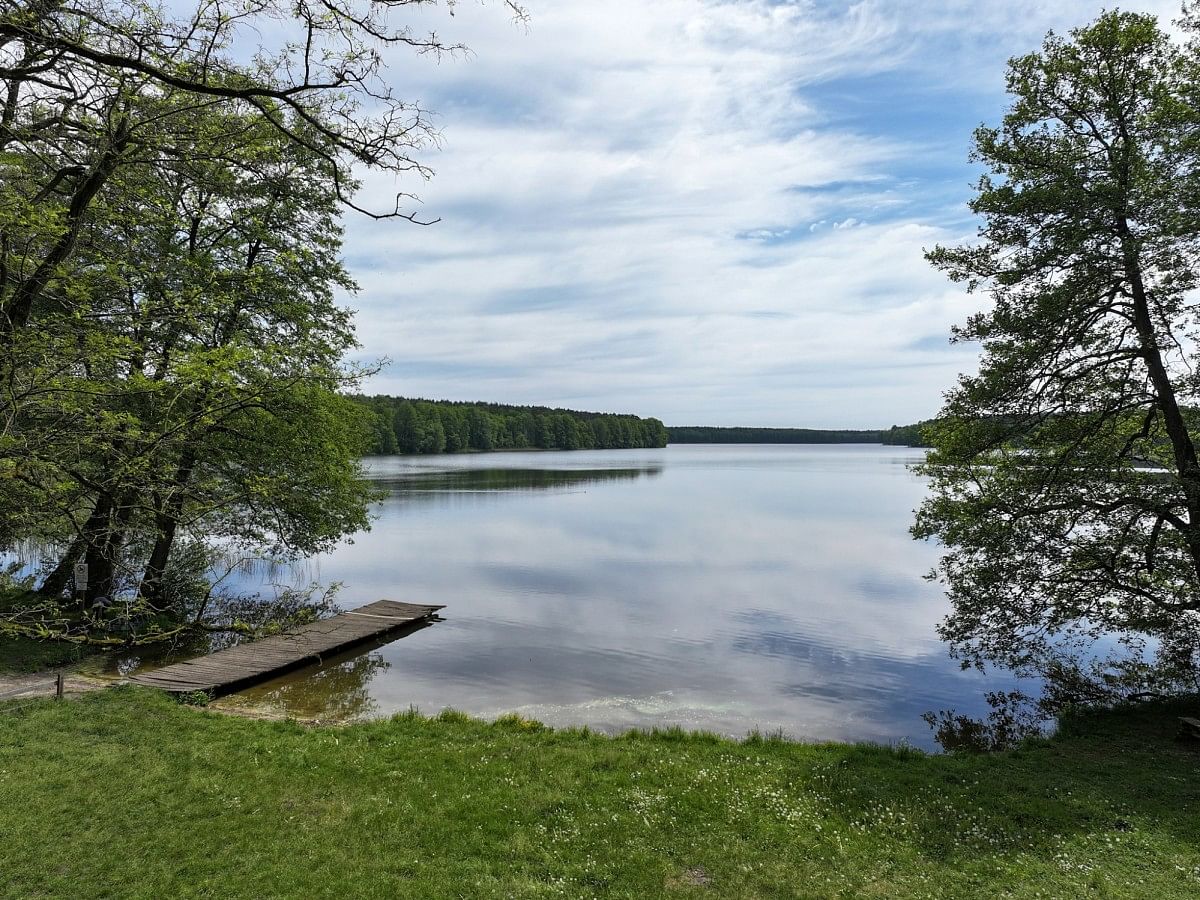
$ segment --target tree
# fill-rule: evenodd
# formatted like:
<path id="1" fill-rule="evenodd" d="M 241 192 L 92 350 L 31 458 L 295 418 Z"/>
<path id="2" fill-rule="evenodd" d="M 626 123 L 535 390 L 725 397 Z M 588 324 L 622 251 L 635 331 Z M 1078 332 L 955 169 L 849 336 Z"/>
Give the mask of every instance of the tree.
<path id="1" fill-rule="evenodd" d="M 449 452 L 456 452 L 469 448 L 469 427 L 465 412 L 457 406 L 437 406 L 432 409 L 440 419 L 444 435 L 444 451 Z"/>
<path id="2" fill-rule="evenodd" d="M 992 172 L 981 179 L 970 207 L 984 219 L 977 244 L 931 251 L 931 262 L 972 291 L 986 290 L 993 304 L 955 332 L 955 339 L 982 341 L 981 369 L 949 391 L 941 419 L 928 429 L 934 447 L 923 470 L 932 480 L 931 495 L 919 511 L 914 534 L 939 539 L 947 548 L 936 574 L 947 586 L 953 609 L 940 631 L 965 663 L 996 662 L 1029 673 L 1083 676 L 1089 690 L 1105 697 L 1140 686 L 1194 684 L 1200 633 L 1200 472 L 1195 437 L 1200 420 L 1200 378 L 1194 364 L 1200 264 L 1200 83 L 1196 47 L 1174 44 L 1149 16 L 1111 12 L 1064 38 L 1050 34 L 1041 49 L 1010 62 L 1007 87 L 1014 100 L 1000 127 L 976 131 L 974 157 Z"/>
<path id="3" fill-rule="evenodd" d="M 232 550 L 294 557 L 317 552 L 366 525 L 371 490 L 358 476 L 369 412 L 339 393 L 357 383 L 358 373 L 342 366 L 342 358 L 355 344 L 349 313 L 336 303 L 336 292 L 355 288 L 339 259 L 341 236 L 333 178 L 322 157 L 253 118 L 216 108 L 195 111 L 190 152 L 114 173 L 115 197 L 75 255 L 82 272 L 94 273 L 69 309 L 46 308 L 38 327 L 12 334 L 14 346 L 29 342 L 40 349 L 41 365 L 26 361 L 20 377 L 41 388 L 22 398 L 9 435 L 61 435 L 62 440 L 29 442 L 14 480 L 54 503 L 30 512 L 40 538 L 57 556 L 40 589 L 51 600 L 60 595 L 77 560 L 89 564 L 88 600 L 120 593 L 135 597 L 150 614 L 168 610 L 165 592 L 178 536 Z"/>
<path id="4" fill-rule="evenodd" d="M 446 448 L 446 434 L 437 407 L 427 403 L 422 403 L 416 405 L 417 423 L 417 436 L 416 451 L 420 453 L 429 453 L 436 454 L 444 452 Z"/>
<path id="5" fill-rule="evenodd" d="M 417 453 L 420 445 L 420 430 L 416 411 L 412 403 L 405 400 L 396 407 L 394 415 L 394 429 L 399 453 Z"/>
<path id="6" fill-rule="evenodd" d="M 485 450 L 490 450 L 494 449 L 493 436 L 493 428 L 492 417 L 485 411 L 473 405 L 468 411 L 469 446 L 474 449 Z"/>
<path id="7" fill-rule="evenodd" d="M 188 14 L 174 7 L 98 0 L 0 0 L 0 74 L 9 90 L 0 132 L 1 141 L 30 139 L 30 129 L 14 127 L 19 105 L 48 99 L 57 114 L 38 120 L 34 132 L 59 133 L 90 130 L 75 110 L 109 106 L 129 88 L 185 99 L 192 105 L 233 105 L 280 132 L 286 140 L 321 154 L 331 166 L 335 192 L 341 202 L 354 207 L 351 164 L 427 176 L 430 170 L 413 155 L 435 136 L 426 109 L 397 96 L 384 75 L 383 48 L 400 47 L 438 56 L 466 50 L 433 34 L 420 35 L 396 15 L 439 0 L 257 0 L 200 0 Z M 85 206 L 110 175 L 123 152 L 134 144 L 120 128 L 112 141 L 96 145 L 95 163 L 56 171 Z M 367 213 L 375 216 L 415 218 L 401 211 L 402 193 L 393 209 Z M 256 46 L 252 65 L 238 61 L 231 50 Z M 526 21 L 526 12 L 513 0 L 502 0 L 517 21 Z"/>
<path id="8" fill-rule="evenodd" d="M 397 96 L 385 77 L 383 51 L 392 46 L 435 56 L 464 49 L 433 34 L 421 36 L 401 20 L 407 9 L 438 0 L 244 0 L 199 2 L 192 8 L 102 0 L 0 0 L 0 470 L 18 469 L 33 444 L 49 444 L 61 437 L 28 427 L 13 431 L 26 401 L 52 389 L 31 376 L 58 370 L 63 341 L 47 341 L 46 313 L 82 313 L 98 272 L 76 256 L 105 237 L 106 223 L 128 198 L 130 186 L 147 182 L 149 169 L 165 159 L 184 160 L 203 139 L 208 153 L 227 152 L 203 133 L 219 117 L 245 128 L 272 130 L 279 141 L 318 158 L 339 203 L 378 218 L 416 219 L 411 193 L 400 193 L 390 208 L 365 210 L 356 204 L 354 170 L 371 169 L 422 180 L 432 173 L 419 157 L 437 141 L 428 111 Z M 0 479 L 0 539 L 7 544 L 28 526 L 21 512 L 44 505 L 16 479 Z M 213 157 L 235 171 L 242 165 L 235 132 L 229 155 Z M 502 1 L 519 21 L 525 14 L 512 0 Z"/>
<path id="9" fill-rule="evenodd" d="M 372 432 L 370 451 L 373 454 L 391 455 L 399 452 L 399 446 L 393 424 L 393 414 L 391 408 L 382 398 L 375 397 L 370 404 L 371 415 L 368 422 Z"/>
<path id="10" fill-rule="evenodd" d="M 358 408 L 339 395 L 359 377 L 340 362 L 354 342 L 348 313 L 334 303 L 335 292 L 354 287 L 340 261 L 340 210 L 347 206 L 377 218 L 417 219 L 404 192 L 390 208 L 362 209 L 354 201 L 356 169 L 429 177 L 420 155 L 437 140 L 424 108 L 396 96 L 385 78 L 383 53 L 388 46 L 437 55 L 463 49 L 398 21 L 408 9 L 438 0 L 200 1 L 193 9 L 109 0 L 0 0 L 0 548 L 31 541 L 58 556 L 41 587 L 51 597 L 61 594 L 75 560 L 89 562 L 89 595 L 133 590 L 148 603 L 160 603 L 177 536 L 297 554 L 313 552 L 365 524 L 368 490 L 356 476 L 364 424 Z M 392 422 L 379 431 L 387 448 Z"/>
<path id="11" fill-rule="evenodd" d="M 105 391 L 103 379 L 82 387 L 71 380 L 137 362 L 118 354 L 108 357 L 102 330 L 94 327 L 111 313 L 107 306 L 127 271 L 165 263 L 155 247 L 143 246 L 140 262 L 113 240 L 138 205 L 141 191 L 173 164 L 183 166 L 202 147 L 214 167 L 247 174 L 246 134 L 261 142 L 269 131 L 278 144 L 310 155 L 339 205 L 355 207 L 353 169 L 372 169 L 424 179 L 431 172 L 419 157 L 437 140 L 427 110 L 394 94 L 383 67 L 385 47 L 436 55 L 460 51 L 462 46 L 416 33 L 401 20 L 408 8 L 437 0 L 235 0 L 231 3 L 203 0 L 191 8 L 104 0 L 0 0 L 0 546 L 44 537 L 99 489 L 45 467 L 61 449 L 85 437 L 118 452 L 131 436 L 112 432 L 133 427 L 129 409 L 92 417 L 85 399 Z M 361 210 L 378 218 L 416 219 L 406 192 L 389 208 Z M 159 324 L 169 333 L 171 308 L 158 305 Z M 520 20 L 523 10 L 507 0 L 503 3 Z M 232 129 L 216 140 L 217 121 Z M 155 271 L 166 282 L 173 270 Z"/>

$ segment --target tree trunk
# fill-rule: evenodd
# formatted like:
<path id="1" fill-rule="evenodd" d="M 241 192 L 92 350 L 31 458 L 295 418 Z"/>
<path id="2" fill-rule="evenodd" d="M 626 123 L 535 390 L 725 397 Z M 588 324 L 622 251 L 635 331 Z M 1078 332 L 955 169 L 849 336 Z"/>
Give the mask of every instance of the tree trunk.
<path id="1" fill-rule="evenodd" d="M 95 535 L 103 533 L 106 528 L 112 509 L 111 495 L 101 494 L 96 500 L 91 513 L 83 527 L 72 541 L 56 566 L 46 577 L 39 589 L 40 593 L 50 596 L 57 596 L 65 589 L 72 578 L 74 564 L 84 555 Z"/>
<path id="2" fill-rule="evenodd" d="M 1200 532 L 1196 529 L 1200 520 L 1200 462 L 1181 410 L 1174 387 L 1161 354 L 1138 257 L 1126 221 L 1122 218 L 1117 225 L 1121 236 L 1126 273 L 1134 303 L 1134 323 L 1149 377 L 1156 395 L 1156 403 L 1162 415 L 1165 429 L 1171 442 L 1177 475 L 1184 493 L 1188 514 L 1188 527 L 1184 534 L 1196 574 L 1200 580 Z"/>
<path id="3" fill-rule="evenodd" d="M 25 327 L 29 320 L 35 301 L 50 282 L 61 264 L 71 256 L 83 226 L 84 218 L 94 198 L 117 169 L 130 138 L 128 120 L 122 119 L 118 126 L 113 142 L 103 153 L 95 166 L 81 182 L 72 196 L 66 215 L 67 227 L 29 278 L 20 284 L 0 309 L 0 337 L 7 337 Z"/>
<path id="4" fill-rule="evenodd" d="M 87 542 L 84 534 L 90 529 L 97 527 L 97 511 L 95 508 L 83 530 L 73 539 L 57 565 L 46 577 L 38 589 L 39 593 L 49 596 L 59 596 L 67 587 L 73 577 L 73 567 L 86 550 Z"/>
<path id="5" fill-rule="evenodd" d="M 112 503 L 112 510 L 102 530 L 88 543 L 85 559 L 88 565 L 88 586 L 84 599 L 90 604 L 100 597 L 112 599 L 115 590 L 117 569 L 119 558 L 125 542 L 127 529 L 133 510 L 133 505 L 127 501 L 119 503 Z"/>
<path id="6" fill-rule="evenodd" d="M 155 515 L 156 539 L 139 588 L 139 597 L 156 607 L 162 605 L 164 601 L 162 582 L 171 553 L 183 507 L 185 489 L 190 481 L 197 457 L 196 444 L 193 440 L 185 446 L 172 482 L 169 496 Z"/>
<path id="7" fill-rule="evenodd" d="M 156 516 L 156 539 L 139 587 L 139 597 L 159 609 L 164 605 L 163 580 L 177 530 L 178 520 L 174 515 L 161 513 Z"/>
<path id="8" fill-rule="evenodd" d="M 73 566 L 85 550 L 85 542 L 81 535 L 74 538 L 56 566 L 45 578 L 37 591 L 45 596 L 58 597 L 65 590 L 72 576 Z"/>

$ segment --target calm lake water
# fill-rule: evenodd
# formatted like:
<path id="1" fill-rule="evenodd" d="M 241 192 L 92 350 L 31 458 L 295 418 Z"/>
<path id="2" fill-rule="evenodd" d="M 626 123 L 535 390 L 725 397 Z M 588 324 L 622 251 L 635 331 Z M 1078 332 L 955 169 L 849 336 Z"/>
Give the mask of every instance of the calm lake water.
<path id="1" fill-rule="evenodd" d="M 584 724 L 608 731 L 673 724 L 740 736 L 753 728 L 809 739 L 863 739 L 933 745 L 920 713 L 949 706 L 975 715 L 986 710 L 981 693 L 1002 683 L 959 669 L 933 631 L 948 605 L 940 589 L 921 578 L 936 561 L 937 547 L 912 540 L 907 531 L 925 484 L 907 469 L 922 451 L 869 445 L 749 446 L 681 445 L 659 450 L 520 453 L 370 459 L 371 477 L 389 491 L 371 531 L 304 567 L 295 578 L 345 582 L 338 603 L 347 609 L 381 598 L 446 605 L 442 621 L 387 645 L 268 683 L 222 702 L 270 704 L 298 716 L 377 716 L 417 707 L 430 714 L 448 706 L 488 718 L 511 711 L 555 725 Z"/>

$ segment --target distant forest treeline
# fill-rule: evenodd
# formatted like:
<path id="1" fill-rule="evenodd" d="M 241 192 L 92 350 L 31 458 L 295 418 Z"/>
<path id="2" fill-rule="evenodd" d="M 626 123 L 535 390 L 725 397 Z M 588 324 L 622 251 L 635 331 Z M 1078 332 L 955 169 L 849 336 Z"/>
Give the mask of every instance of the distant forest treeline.
<path id="1" fill-rule="evenodd" d="M 526 407 L 489 403 L 415 399 L 378 395 L 351 398 L 368 411 L 371 452 L 378 454 L 432 454 L 470 450 L 543 449 L 563 450 L 662 447 L 669 443 L 757 443 L 770 444 L 877 443 L 906 446 L 924 446 L 920 430 L 930 422 L 872 430 L 685 426 L 666 428 L 659 419 L 541 407 Z"/>
<path id="2" fill-rule="evenodd" d="M 616 414 L 584 412 L 540 407 L 524 407 L 487 403 L 413 399 L 378 395 L 373 397 L 357 396 L 352 398 L 371 413 L 367 416 L 372 432 L 372 452 L 379 454 L 410 453 L 432 454 L 470 450 L 541 449 L 570 450 L 663 447 L 668 441 L 667 429 L 658 419 Z"/>
<path id="3" fill-rule="evenodd" d="M 791 428 L 722 427 L 692 426 L 670 427 L 669 431 L 669 443 L 706 443 L 807 444 L 830 443 L 876 443 L 907 446 L 925 446 L 920 431 L 929 422 L 922 422 L 911 425 L 897 426 L 881 430 L 831 430 Z"/>

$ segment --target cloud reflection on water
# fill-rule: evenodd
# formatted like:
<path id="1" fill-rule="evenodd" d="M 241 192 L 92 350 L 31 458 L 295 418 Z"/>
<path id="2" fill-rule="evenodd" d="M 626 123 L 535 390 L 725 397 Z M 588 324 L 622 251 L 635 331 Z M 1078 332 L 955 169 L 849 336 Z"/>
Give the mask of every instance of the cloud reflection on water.
<path id="1" fill-rule="evenodd" d="M 912 540 L 906 530 L 924 488 L 902 463 L 917 459 L 915 451 L 871 446 L 802 446 L 794 447 L 672 447 L 665 450 L 522 454 L 374 460 L 375 478 L 392 489 L 372 530 L 314 563 L 324 581 L 345 581 L 341 602 L 348 607 L 381 598 L 446 604 L 445 622 L 377 651 L 389 665 L 367 675 L 371 708 L 379 713 L 450 706 L 487 716 L 514 709 L 556 724 L 587 724 L 606 729 L 676 723 L 740 735 L 755 726 L 809 738 L 907 739 L 929 746 L 921 711 L 949 706 L 978 713 L 986 683 L 977 673 L 960 672 L 933 631 L 948 607 L 940 589 L 921 580 L 936 559 L 936 548 Z"/>

